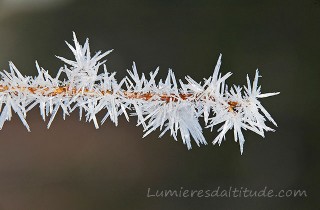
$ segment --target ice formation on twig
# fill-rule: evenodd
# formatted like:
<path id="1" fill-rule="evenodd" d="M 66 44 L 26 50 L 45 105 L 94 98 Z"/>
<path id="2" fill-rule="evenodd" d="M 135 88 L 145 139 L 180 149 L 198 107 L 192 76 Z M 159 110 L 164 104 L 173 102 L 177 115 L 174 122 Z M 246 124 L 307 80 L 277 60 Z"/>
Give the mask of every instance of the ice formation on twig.
<path id="1" fill-rule="evenodd" d="M 27 112 L 38 105 L 43 121 L 49 115 L 48 129 L 60 108 L 64 117 L 79 108 L 80 118 L 85 115 L 86 121 L 92 121 L 97 129 L 99 125 L 96 115 L 101 111 L 105 111 L 105 117 L 100 121 L 102 125 L 108 117 L 117 126 L 119 116 L 123 114 L 129 122 L 129 116 L 137 116 L 137 124 L 144 127 L 145 136 L 157 129 L 161 130 L 160 138 L 167 132 L 177 141 L 179 134 L 189 150 L 192 146 L 191 137 L 198 146 L 207 143 L 203 135 L 202 127 L 199 123 L 199 118 L 203 118 L 206 127 L 212 129 L 217 125 L 221 124 L 218 136 L 213 140 L 213 144 L 221 144 L 228 130 L 234 130 L 234 140 L 239 142 L 241 155 L 243 151 L 243 145 L 245 141 L 242 130 L 250 130 L 264 137 L 264 131 L 275 131 L 264 123 L 268 120 L 276 126 L 276 122 L 261 104 L 258 99 L 279 94 L 278 92 L 261 94 L 258 84 L 259 73 L 257 69 L 252 85 L 247 75 L 247 86 L 243 89 L 237 85 L 229 88 L 225 83 L 226 79 L 231 76 L 231 72 L 223 75 L 219 72 L 221 61 L 221 54 L 219 58 L 213 73 L 208 79 L 204 79 L 203 83 L 197 82 L 187 75 L 186 82 L 176 79 L 173 71 L 169 69 L 166 79 L 156 82 L 156 76 L 158 72 L 158 68 L 148 76 L 138 73 L 134 62 L 131 71 L 127 70 L 129 75 L 118 82 L 115 77 L 115 73 L 109 73 L 105 65 L 104 57 L 109 54 L 112 50 L 103 53 L 99 52 L 91 56 L 88 38 L 83 46 L 80 45 L 74 32 L 73 37 L 75 47 L 66 42 L 75 57 L 75 61 L 56 56 L 66 64 L 58 70 L 57 76 L 53 77 L 36 62 L 38 75 L 34 77 L 22 75 L 12 62 L 8 63 L 10 71 L 0 72 L 1 77 L 0 84 L 0 129 L 2 129 L 4 122 L 11 119 L 13 110 L 19 117 L 29 132 L 29 126 L 26 120 Z M 66 74 L 66 79 L 60 80 L 62 74 Z M 104 73 L 97 73 L 103 67 Z"/>

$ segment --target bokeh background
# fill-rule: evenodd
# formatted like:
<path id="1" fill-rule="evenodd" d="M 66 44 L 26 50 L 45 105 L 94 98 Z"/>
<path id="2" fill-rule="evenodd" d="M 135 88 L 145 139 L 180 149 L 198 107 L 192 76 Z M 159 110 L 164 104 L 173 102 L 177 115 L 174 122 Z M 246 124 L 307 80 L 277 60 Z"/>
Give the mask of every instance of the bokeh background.
<path id="1" fill-rule="evenodd" d="M 78 115 L 74 114 L 63 122 L 61 115 L 57 116 L 50 130 L 46 130 L 46 123 L 41 120 L 38 110 L 32 111 L 28 117 L 32 132 L 28 133 L 16 116 L 6 124 L 0 134 L 0 209 L 154 209 L 319 209 L 320 183 L 319 144 L 319 111 L 320 1 L 315 0 L 297 1 L 208 1 L 204 0 L 190 1 L 164 0 L 160 1 L 74 0 L 0 0 L 0 69 L 8 69 L 8 61 L 12 60 L 25 75 L 35 75 L 34 60 L 54 75 L 62 64 L 54 55 L 59 55 L 69 58 L 73 57 L 63 40 L 72 41 L 72 31 L 76 32 L 81 43 L 89 36 L 92 51 L 116 49 L 108 58 L 107 65 L 110 71 L 116 71 L 119 79 L 126 75 L 126 71 L 135 60 L 140 72 L 148 72 L 159 66 L 161 71 L 159 78 L 164 77 L 168 68 L 173 68 L 178 78 L 189 75 L 198 81 L 211 75 L 219 54 L 223 54 L 222 73 L 230 71 L 234 73 L 227 83 L 244 85 L 246 73 L 254 77 L 255 68 L 259 68 L 262 75 L 260 83 L 264 92 L 280 91 L 281 95 L 261 100 L 263 104 L 279 124 L 276 133 L 267 133 L 266 138 L 247 132 L 244 154 L 240 156 L 239 145 L 234 141 L 231 133 L 227 135 L 227 139 L 220 147 L 209 145 L 187 151 L 181 141 L 176 142 L 168 135 L 158 140 L 159 131 L 142 139 L 142 128 L 135 126 L 135 118 L 129 123 L 122 118 L 118 127 L 108 122 L 96 131 L 93 125 L 78 120 Z M 180 198 L 146 198 L 147 189 L 211 189 L 235 187 L 246 187 L 259 190 L 266 186 L 270 189 L 298 189 L 307 190 L 308 198 Z M 205 130 L 205 136 L 210 143 L 217 133 Z"/>

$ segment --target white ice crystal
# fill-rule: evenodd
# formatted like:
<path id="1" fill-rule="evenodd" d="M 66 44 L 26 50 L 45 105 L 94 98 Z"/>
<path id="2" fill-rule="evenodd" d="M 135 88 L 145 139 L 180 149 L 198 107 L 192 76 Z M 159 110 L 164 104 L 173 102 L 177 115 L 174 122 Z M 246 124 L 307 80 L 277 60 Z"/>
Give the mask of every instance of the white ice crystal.
<path id="1" fill-rule="evenodd" d="M 30 131 L 26 118 L 29 111 L 38 105 L 43 121 L 49 115 L 48 129 L 52 123 L 59 109 L 61 109 L 64 117 L 79 108 L 80 119 L 85 116 L 86 121 L 94 123 L 95 127 L 99 129 L 99 121 L 96 116 L 100 112 L 106 113 L 101 121 L 102 125 L 108 117 L 113 123 L 118 124 L 118 117 L 123 114 L 128 121 L 131 116 L 136 116 L 138 125 L 142 125 L 146 136 L 157 129 L 161 131 L 159 138 L 167 132 L 176 140 L 181 139 L 188 149 L 192 149 L 192 139 L 199 146 L 207 143 L 203 134 L 202 127 L 199 122 L 199 118 L 203 118 L 205 126 L 212 129 L 220 123 L 219 134 L 213 139 L 213 144 L 221 144 L 228 130 L 234 130 L 234 139 L 239 142 L 241 154 L 243 153 L 244 137 L 242 130 L 250 130 L 264 137 L 264 131 L 275 131 L 265 124 L 267 120 L 277 126 L 272 117 L 261 104 L 258 99 L 280 94 L 278 92 L 261 94 L 261 88 L 258 84 L 259 73 L 257 69 L 252 85 L 247 75 L 247 87 L 233 86 L 229 89 L 225 82 L 227 78 L 231 76 L 230 72 L 224 75 L 220 74 L 221 54 L 211 77 L 201 82 L 197 82 L 187 75 L 184 81 L 176 79 L 174 73 L 170 68 L 165 80 L 156 81 L 156 76 L 159 70 L 158 68 L 147 76 L 143 74 L 139 75 L 134 62 L 131 71 L 127 70 L 129 75 L 118 82 L 115 78 L 115 73 L 109 73 L 102 59 L 113 50 L 104 53 L 98 52 L 91 57 L 88 38 L 83 46 L 80 45 L 74 32 L 73 36 L 74 46 L 66 42 L 76 58 L 72 60 L 56 56 L 65 63 L 59 70 L 57 75 L 53 77 L 36 62 L 37 76 L 33 77 L 22 75 L 12 62 L 8 63 L 10 71 L 0 72 L 1 77 L 0 84 L 0 129 L 2 129 L 4 122 L 11 119 L 13 110 L 17 114 L 26 128 Z M 59 79 L 63 73 L 67 76 L 65 80 Z M 98 73 L 103 66 L 103 73 Z"/>

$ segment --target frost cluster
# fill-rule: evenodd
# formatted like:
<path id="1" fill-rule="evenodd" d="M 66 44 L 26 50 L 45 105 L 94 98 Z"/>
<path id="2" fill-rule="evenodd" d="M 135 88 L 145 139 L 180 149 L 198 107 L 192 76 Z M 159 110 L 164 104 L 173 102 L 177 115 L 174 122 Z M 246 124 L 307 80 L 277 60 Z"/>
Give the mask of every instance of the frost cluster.
<path id="1" fill-rule="evenodd" d="M 108 73 L 104 59 L 112 50 L 103 53 L 99 52 L 91 56 L 88 38 L 83 46 L 78 43 L 75 33 L 73 35 L 74 46 L 67 44 L 75 56 L 75 60 L 57 57 L 65 63 L 54 78 L 36 62 L 38 75 L 34 77 L 22 75 L 12 62 L 9 63 L 9 70 L 0 72 L 1 77 L 0 84 L 0 129 L 2 129 L 4 122 L 11 119 L 13 110 L 17 114 L 26 128 L 31 131 L 26 120 L 27 112 L 38 106 L 43 120 L 49 117 L 48 129 L 60 108 L 64 118 L 75 110 L 79 110 L 80 118 L 85 117 L 86 121 L 94 123 L 95 127 L 99 128 L 99 122 L 96 116 L 100 111 L 105 114 L 100 124 L 104 123 L 108 117 L 117 126 L 119 116 L 123 114 L 128 121 L 130 116 L 136 116 L 137 124 L 143 126 L 145 136 L 158 129 L 162 132 L 159 137 L 168 132 L 176 140 L 180 137 L 189 150 L 192 146 L 192 142 L 199 146 L 207 143 L 202 131 L 202 127 L 199 122 L 199 118 L 203 119 L 206 127 L 212 130 L 217 124 L 219 134 L 212 142 L 220 144 L 225 138 L 227 131 L 233 129 L 235 142 L 239 142 L 241 154 L 243 150 L 243 145 L 245 141 L 242 130 L 250 130 L 264 137 L 264 131 L 275 131 L 266 125 L 266 121 L 271 121 L 276 127 L 276 123 L 258 99 L 279 94 L 278 92 L 261 94 L 261 88 L 258 84 L 259 73 L 257 69 L 253 83 L 247 75 L 247 86 L 243 87 L 237 86 L 228 87 L 225 83 L 231 72 L 224 75 L 219 72 L 221 61 L 221 54 L 218 60 L 213 73 L 210 77 L 201 82 L 197 82 L 187 75 L 184 81 L 176 79 L 173 71 L 169 69 L 167 76 L 164 80 L 156 80 L 158 68 L 147 75 L 138 73 L 135 63 L 133 63 L 132 70 L 128 70 L 128 76 L 117 82 L 114 73 Z M 63 73 L 65 79 L 61 80 Z"/>

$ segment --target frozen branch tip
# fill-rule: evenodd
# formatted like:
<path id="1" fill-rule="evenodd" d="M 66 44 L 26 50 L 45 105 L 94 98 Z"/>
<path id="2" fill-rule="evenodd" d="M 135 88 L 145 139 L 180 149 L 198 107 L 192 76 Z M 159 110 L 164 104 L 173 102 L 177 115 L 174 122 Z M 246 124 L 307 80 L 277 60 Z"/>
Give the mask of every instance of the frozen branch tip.
<path id="1" fill-rule="evenodd" d="M 86 122 L 93 122 L 97 129 L 108 118 L 118 126 L 118 116 L 124 115 L 128 122 L 130 116 L 136 116 L 137 124 L 143 126 L 144 132 L 144 137 L 157 129 L 161 131 L 160 138 L 167 132 L 177 141 L 179 135 L 189 150 L 192 146 L 192 139 L 198 146 L 207 144 L 199 119 L 203 119 L 205 127 L 212 131 L 214 127 L 221 126 L 217 129 L 219 133 L 211 143 L 220 145 L 228 131 L 233 129 L 235 142 L 239 142 L 241 155 L 243 151 L 243 147 L 245 140 L 242 130 L 250 130 L 264 137 L 264 131 L 275 131 L 266 125 L 266 121 L 270 121 L 273 125 L 278 126 L 271 116 L 261 104 L 259 99 L 279 94 L 279 92 L 261 94 L 261 88 L 258 84 L 259 73 L 257 69 L 253 82 L 247 77 L 247 86 L 242 87 L 234 85 L 229 88 L 225 82 L 232 73 L 220 74 L 221 58 L 220 54 L 212 75 L 208 78 L 201 82 L 197 82 L 189 76 L 185 76 L 185 81 L 177 80 L 173 71 L 169 69 L 166 79 L 156 82 L 156 78 L 159 68 L 147 75 L 138 73 L 135 62 L 132 66 L 132 70 L 127 70 L 128 75 L 117 82 L 114 72 L 109 73 L 103 60 L 112 50 L 103 53 L 99 52 L 91 56 L 88 38 L 82 47 L 79 43 L 74 32 L 73 35 L 74 47 L 66 41 L 66 43 L 76 58 L 72 60 L 57 56 L 65 64 L 59 70 L 54 78 L 36 62 L 37 77 L 23 76 L 13 63 L 9 61 L 9 71 L 3 70 L 0 74 L 0 129 L 2 129 L 5 121 L 10 121 L 12 117 L 12 110 L 16 113 L 26 128 L 30 131 L 26 118 L 29 111 L 37 106 L 44 121 L 49 116 L 48 129 L 52 123 L 59 109 L 62 110 L 63 118 L 78 109 L 81 119 L 84 114 Z M 98 124 L 97 115 L 102 110 L 105 114 L 103 118 Z M 61 80 L 63 73 L 66 79 Z"/>

